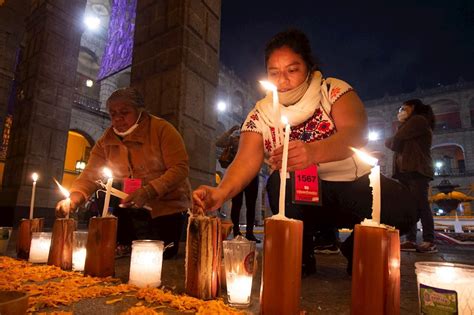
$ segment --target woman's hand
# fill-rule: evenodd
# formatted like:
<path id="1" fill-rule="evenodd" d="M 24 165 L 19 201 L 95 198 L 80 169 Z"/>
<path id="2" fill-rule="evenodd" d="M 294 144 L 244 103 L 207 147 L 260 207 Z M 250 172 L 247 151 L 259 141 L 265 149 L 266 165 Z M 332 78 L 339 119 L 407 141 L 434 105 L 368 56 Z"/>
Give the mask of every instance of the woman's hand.
<path id="1" fill-rule="evenodd" d="M 147 185 L 135 191 L 127 196 L 120 205 L 120 207 L 129 208 L 133 207 L 134 208 L 143 208 L 144 205 L 151 199 L 155 198 L 157 195 L 156 191 L 154 189 L 151 185 Z"/>
<path id="2" fill-rule="evenodd" d="M 193 206 L 192 213 L 202 213 L 206 211 L 213 211 L 219 208 L 224 203 L 225 199 L 222 195 L 220 189 L 218 188 L 202 185 L 197 188 L 197 189 L 193 191 Z"/>
<path id="3" fill-rule="evenodd" d="M 69 199 L 65 199 L 58 202 L 55 209 L 55 214 L 57 218 L 60 218 L 65 217 L 77 209 L 78 206 L 82 204 L 85 200 L 84 201 L 84 197 L 81 193 L 77 192 L 72 192 L 70 195 Z"/>
<path id="4" fill-rule="evenodd" d="M 299 140 L 289 142 L 288 151 L 288 158 L 287 169 L 290 173 L 290 171 L 301 170 L 306 168 L 313 164 L 312 153 L 310 145 Z M 282 164 L 283 146 L 278 147 L 280 148 L 275 149 L 269 157 L 269 161 L 270 165 L 273 170 L 277 170 L 281 168 Z"/>

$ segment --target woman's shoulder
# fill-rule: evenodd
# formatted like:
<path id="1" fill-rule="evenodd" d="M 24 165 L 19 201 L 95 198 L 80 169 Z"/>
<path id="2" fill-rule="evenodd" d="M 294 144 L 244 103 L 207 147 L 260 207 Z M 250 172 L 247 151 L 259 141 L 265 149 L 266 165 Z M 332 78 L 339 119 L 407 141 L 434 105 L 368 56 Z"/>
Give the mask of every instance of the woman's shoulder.
<path id="1" fill-rule="evenodd" d="M 342 80 L 337 78 L 329 77 L 322 82 L 326 85 L 326 86 L 328 90 L 328 94 L 330 102 L 333 103 L 335 102 L 342 96 L 346 93 L 354 90 L 352 86 L 345 81 Z"/>

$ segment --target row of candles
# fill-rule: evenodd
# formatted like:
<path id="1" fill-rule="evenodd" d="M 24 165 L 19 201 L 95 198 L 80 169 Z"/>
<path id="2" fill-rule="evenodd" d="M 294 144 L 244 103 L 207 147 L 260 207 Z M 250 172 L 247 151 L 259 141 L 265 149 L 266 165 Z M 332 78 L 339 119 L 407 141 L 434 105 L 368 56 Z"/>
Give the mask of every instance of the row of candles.
<path id="1" fill-rule="evenodd" d="M 130 270 L 130 282 L 140 286 L 159 286 L 161 282 L 161 272 L 163 243 L 158 241 L 137 241 L 133 247 Z M 373 167 L 369 176 L 373 194 L 372 219 L 363 221 L 359 230 L 359 235 L 367 234 L 370 239 L 383 242 L 391 238 L 399 243 L 398 230 L 394 238 L 387 237 L 391 233 L 377 232 L 374 237 L 372 228 L 386 228 L 380 224 L 381 202 L 380 169 L 376 159 L 357 149 L 352 149 L 358 156 Z M 285 202 L 286 180 L 282 180 L 287 177 L 287 163 L 290 129 L 290 125 L 286 117 L 280 117 L 280 112 L 276 87 L 267 82 L 261 82 L 265 87 L 273 92 L 273 109 L 275 117 L 277 141 L 279 145 L 283 144 L 283 157 L 281 171 L 279 210 L 274 219 L 286 221 L 285 212 Z M 247 272 L 235 273 L 232 267 L 226 265 L 226 269 L 233 272 L 227 272 L 227 290 L 230 302 L 234 305 L 248 305 L 250 298 L 252 275 Z M 396 290 L 392 293 L 399 296 L 400 267 L 399 245 L 395 251 L 380 253 L 383 256 L 390 256 L 388 260 L 390 265 L 383 269 L 390 275 L 388 280 L 382 276 L 381 285 L 391 286 Z M 369 284 L 365 276 L 369 271 L 362 268 L 372 253 L 366 252 L 365 257 L 355 257 L 359 266 L 354 268 L 353 285 L 353 293 L 358 285 L 367 286 L 373 286 L 373 283 Z M 83 269 L 86 254 L 85 248 L 75 241 L 73 260 L 73 265 L 75 270 Z M 104 218 L 108 213 L 108 205 L 112 189 L 112 175 L 108 168 L 105 172 L 108 179 L 105 186 L 106 192 L 103 213 Z M 35 259 L 35 251 L 42 248 L 43 254 L 48 251 L 45 245 L 37 244 L 33 238 L 31 245 L 30 261 L 40 262 Z M 33 181 L 32 199 L 30 207 L 30 218 L 32 218 L 36 183 L 38 176 L 34 174 Z M 435 267 L 437 275 L 442 275 L 449 271 L 453 275 L 453 266 L 447 271 L 446 266 Z M 443 282 L 436 282 L 437 287 L 447 290 L 451 288 L 450 284 L 456 284 L 455 280 L 449 283 Z M 370 307 L 361 308 L 360 303 L 355 306 L 353 298 L 353 309 L 358 309 L 362 312 L 370 313 L 375 309 Z M 377 304 L 370 302 L 370 296 L 360 296 L 361 303 L 370 304 Z M 419 279 L 424 279 L 423 271 L 417 271 Z M 265 298 L 265 287 L 262 289 L 262 306 Z M 44 237 L 43 243 L 48 243 L 47 238 L 42 233 L 38 238 Z M 58 184 L 67 198 L 69 193 Z M 284 124 L 283 138 L 281 134 L 281 123 Z M 467 294 L 462 292 L 458 295 L 461 298 Z M 237 253 L 228 252 L 229 255 L 237 255 Z M 391 300 L 390 296 L 380 297 Z M 396 306 L 392 313 L 397 313 Z M 465 302 L 461 299 L 460 306 Z M 394 301 L 384 301 L 389 304 Z M 77 232 L 75 239 L 79 238 Z M 357 247 L 357 234 L 355 247 Z M 272 282 L 268 278 L 267 283 Z M 398 255 L 393 255 L 396 251 Z M 281 286 L 285 284 L 277 283 Z M 265 313 L 263 308 L 261 313 Z"/>

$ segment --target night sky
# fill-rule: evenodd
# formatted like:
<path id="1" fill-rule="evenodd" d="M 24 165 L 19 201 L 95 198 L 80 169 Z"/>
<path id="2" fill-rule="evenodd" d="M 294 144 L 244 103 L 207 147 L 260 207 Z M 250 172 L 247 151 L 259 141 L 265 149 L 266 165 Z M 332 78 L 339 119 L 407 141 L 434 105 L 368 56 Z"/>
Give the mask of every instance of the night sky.
<path id="1" fill-rule="evenodd" d="M 414 91 L 418 87 L 425 89 L 455 83 L 461 77 L 466 81 L 474 81 L 474 0 L 434 0 L 418 1 L 414 0 L 380 1 L 300 1 L 222 0 L 221 38 L 220 57 L 222 63 L 251 84 L 265 76 L 264 65 L 264 45 L 275 33 L 293 26 L 304 31 L 310 38 L 314 54 L 320 62 L 324 76 L 341 78 L 351 84 L 365 100 Z"/>

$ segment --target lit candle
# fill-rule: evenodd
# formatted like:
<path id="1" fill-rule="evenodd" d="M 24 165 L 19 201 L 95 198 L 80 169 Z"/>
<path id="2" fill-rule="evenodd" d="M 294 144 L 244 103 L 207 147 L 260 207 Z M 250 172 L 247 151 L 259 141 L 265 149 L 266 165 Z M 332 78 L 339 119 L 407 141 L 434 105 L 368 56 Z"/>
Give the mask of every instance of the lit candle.
<path id="1" fill-rule="evenodd" d="M 141 240 L 133 241 L 130 268 L 129 283 L 141 287 L 158 287 L 161 283 L 161 276 L 163 252 L 163 241 Z"/>
<path id="2" fill-rule="evenodd" d="M 113 180 L 112 173 L 110 169 L 106 168 L 103 169 L 104 174 L 107 178 L 106 187 L 106 192 L 103 210 L 102 215 L 102 217 L 104 217 L 108 215 L 108 209 L 110 201 L 110 198 Z"/>
<path id="3" fill-rule="evenodd" d="M 30 250 L 29 258 L 29 262 L 34 263 L 45 263 L 48 261 L 48 257 L 50 249 L 52 233 L 50 232 L 33 232 L 32 235 Z"/>
<path id="4" fill-rule="evenodd" d="M 70 205 L 71 201 L 70 198 L 70 194 L 68 190 L 66 189 L 61 185 L 59 183 L 54 177 L 53 179 L 54 181 L 57 185 L 61 192 L 66 198 L 67 199 L 63 200 L 63 205 L 67 210 L 66 218 L 69 218 L 70 209 Z"/>
<path id="5" fill-rule="evenodd" d="M 249 304 L 250 300 L 252 284 L 252 276 L 242 275 L 238 275 L 230 272 L 226 274 L 227 291 L 228 293 L 229 303 L 236 305 L 243 304 Z"/>
<path id="6" fill-rule="evenodd" d="M 227 240 L 223 241 L 224 257 L 224 261 L 226 276 L 226 284 L 229 303 L 233 306 L 248 306 L 250 302 L 253 274 L 255 266 L 255 249 L 256 243 L 252 241 L 249 241 L 242 237 L 238 237 L 232 240 Z"/>
<path id="7" fill-rule="evenodd" d="M 31 199 L 30 204 L 29 219 L 33 219 L 33 213 L 35 198 L 36 183 L 39 177 L 37 173 L 33 173 L 32 176 L 33 181 Z"/>
<path id="8" fill-rule="evenodd" d="M 423 314 L 438 313 L 446 312 L 445 313 L 465 315 L 471 314 L 474 309 L 474 303 L 472 297 L 474 294 L 474 266 L 470 265 L 456 264 L 441 262 L 416 262 L 415 264 L 417 277 L 420 309 Z"/>
<path id="9" fill-rule="evenodd" d="M 87 231 L 75 231 L 73 237 L 73 244 L 72 265 L 72 269 L 76 271 L 83 271 L 85 263 L 87 251 L 86 249 L 88 233 Z"/>
<path id="10" fill-rule="evenodd" d="M 290 126 L 287 117 L 283 116 L 281 119 L 285 125 L 285 129 L 283 147 L 282 162 L 282 166 L 280 172 L 280 184 L 279 207 L 279 211 L 278 215 L 285 217 L 285 205 L 286 185 L 287 171 L 288 149 L 289 144 Z"/>
<path id="11" fill-rule="evenodd" d="M 276 141 L 277 145 L 282 145 L 281 133 L 280 128 L 281 128 L 280 119 L 281 119 L 279 102 L 277 88 L 276 86 L 268 81 L 259 81 L 262 86 L 267 90 L 271 91 L 272 93 L 273 118 L 273 120 L 275 124 L 275 131 Z"/>
<path id="12" fill-rule="evenodd" d="M 372 188 L 372 194 L 373 198 L 372 203 L 372 221 L 376 224 L 380 224 L 381 202 L 381 197 L 380 174 L 380 167 L 381 166 L 377 165 L 378 161 L 377 159 L 371 156 L 360 150 L 353 148 L 351 148 L 358 156 L 360 158 L 366 163 L 372 166 L 371 172 L 369 176 L 370 184 Z"/>

